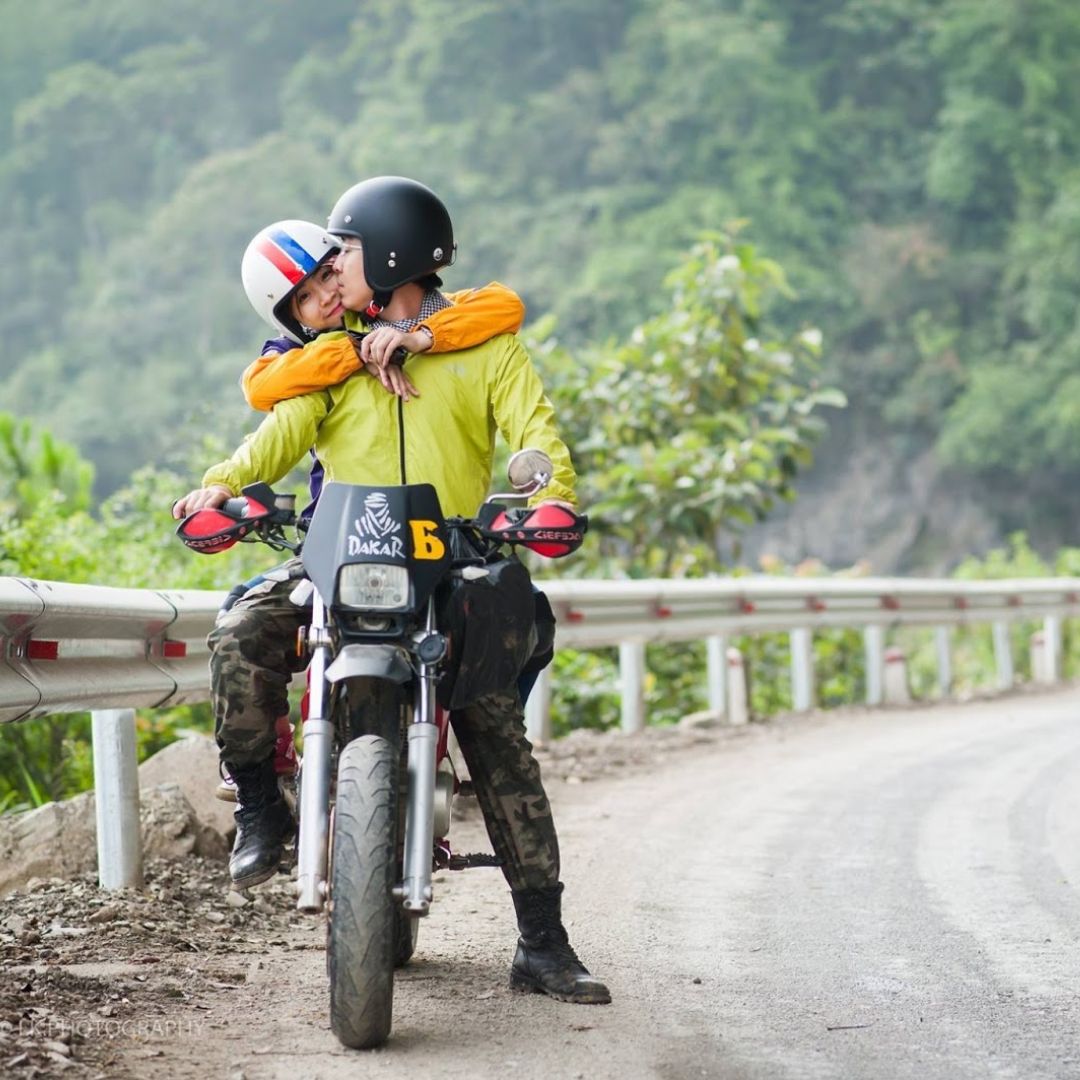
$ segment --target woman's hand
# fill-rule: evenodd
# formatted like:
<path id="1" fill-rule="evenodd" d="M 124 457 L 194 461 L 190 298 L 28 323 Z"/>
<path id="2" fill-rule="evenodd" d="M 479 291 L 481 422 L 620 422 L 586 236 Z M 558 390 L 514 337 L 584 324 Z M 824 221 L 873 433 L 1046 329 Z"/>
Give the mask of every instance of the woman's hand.
<path id="1" fill-rule="evenodd" d="M 384 370 L 390 366 L 395 352 L 398 348 L 403 348 L 410 353 L 423 353 L 432 347 L 433 339 L 429 332 L 423 330 L 405 331 L 387 326 L 381 326 L 369 331 L 360 343 L 360 358 L 366 363 L 373 363 Z"/>
<path id="2" fill-rule="evenodd" d="M 373 362 L 369 362 L 364 365 L 366 371 L 381 382 L 383 386 L 387 391 L 400 397 L 406 402 L 412 397 L 420 397 L 419 392 L 407 377 L 402 367 L 393 364 L 383 369 Z"/>

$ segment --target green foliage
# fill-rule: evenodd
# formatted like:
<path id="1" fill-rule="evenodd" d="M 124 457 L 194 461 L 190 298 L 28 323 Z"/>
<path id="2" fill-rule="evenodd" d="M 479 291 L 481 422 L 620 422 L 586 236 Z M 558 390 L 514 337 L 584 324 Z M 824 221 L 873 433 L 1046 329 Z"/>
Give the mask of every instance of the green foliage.
<path id="1" fill-rule="evenodd" d="M 267 221 L 292 215 L 322 220 L 338 192 L 358 176 L 403 171 L 433 183 L 453 209 L 460 253 L 451 288 L 499 277 L 521 290 L 534 317 L 552 312 L 583 377 L 606 357 L 586 341 L 620 340 L 618 368 L 678 339 L 680 327 L 659 284 L 696 239 L 738 217 L 751 220 L 755 243 L 784 265 L 797 291 L 759 340 L 793 353 L 799 326 L 820 325 L 829 344 L 822 380 L 842 388 L 854 407 L 836 419 L 837 438 L 872 438 L 885 455 L 926 443 L 969 484 L 1022 482 L 1016 508 L 991 507 L 1004 524 L 1035 512 L 1058 543 L 1072 526 L 1056 496 L 1080 468 L 1077 295 L 1080 290 L 1080 86 L 1072 71 L 1080 42 L 1080 15 L 1071 0 L 653 0 L 568 0 L 524 6 L 505 0 L 375 0 L 299 5 L 288 0 L 165 0 L 153 6 L 126 0 L 47 0 L 7 11 L 0 57 L 0 193 L 7 208 L 0 330 L 6 345 L 0 401 L 75 442 L 97 467 L 99 493 L 122 487 L 134 466 L 177 453 L 186 431 L 212 425 L 231 444 L 249 423 L 237 393 L 221 393 L 262 340 L 236 280 L 244 242 Z M 718 465 L 666 509 L 665 528 L 688 524 L 692 535 L 672 559 L 700 571 L 718 545 L 695 498 L 724 480 Z M 725 504 L 751 517 L 784 492 L 773 467 L 788 455 L 777 445 L 722 485 Z M 642 467 L 668 477 L 715 434 L 705 428 L 645 445 Z M 613 464 L 607 481 L 617 504 L 622 481 Z M 647 334 L 634 358 L 633 327 Z"/>
<path id="2" fill-rule="evenodd" d="M 579 728 L 606 730 L 618 726 L 620 715 L 620 695 L 618 675 L 617 651 L 613 649 L 594 650 L 586 652 L 564 649 L 556 651 L 551 674 L 553 690 L 551 705 L 552 727 L 557 737 Z"/>
<path id="3" fill-rule="evenodd" d="M 90 715 L 86 713 L 52 716 L 0 726 L 0 813 L 29 809 L 91 789 L 93 785 L 93 765 Z M 210 734 L 214 727 L 209 705 L 201 704 L 162 710 L 139 710 L 136 715 L 136 753 L 140 762 L 175 740 L 186 730 L 195 730 Z"/>
<path id="4" fill-rule="evenodd" d="M 24 423 L 10 424 L 0 415 L 0 451 L 11 462 L 7 476 L 22 478 L 10 490 L 24 493 L 0 517 L 0 576 L 17 576 L 65 582 L 162 589 L 210 589 L 224 591 L 268 566 L 274 556 L 259 546 L 242 544 L 213 558 L 193 554 L 172 536 L 171 502 L 191 486 L 189 480 L 166 470 L 143 469 L 92 513 L 87 509 L 91 468 L 70 449 Z M 93 784 L 89 714 L 78 714 L 0 725 L 0 811 L 22 809 L 88 789 Z M 137 714 L 137 746 L 140 760 L 174 740 L 182 729 L 213 730 L 208 704 L 142 711 Z M 199 449 L 209 460 L 220 454 L 221 446 L 210 443 Z"/>
<path id="5" fill-rule="evenodd" d="M 28 473 L 34 496 L 18 504 L 13 514 L 0 518 L 0 576 L 120 586 L 136 589 L 226 589 L 268 565 L 268 551 L 255 544 L 241 544 L 212 558 L 193 554 L 173 536 L 172 502 L 191 488 L 194 469 L 186 476 L 172 470 L 147 467 L 134 472 L 129 483 L 92 510 L 86 509 L 89 499 L 90 467 L 68 448 L 54 443 L 48 434 L 37 435 L 23 427 L 20 460 L 29 460 L 24 448 L 39 445 L 50 448 L 50 456 L 39 456 L 36 470 Z M 218 440 L 204 440 L 195 453 L 210 461 L 222 456 L 223 445 Z M 65 484 L 77 494 L 66 495 Z"/>
<path id="6" fill-rule="evenodd" d="M 93 467 L 80 458 L 74 447 L 55 439 L 47 431 L 36 431 L 30 421 L 17 419 L 8 413 L 0 412 L 0 520 L 12 521 L 33 513 L 45 501 L 51 502 L 68 515 L 88 507 L 93 476 Z"/>
<path id="7" fill-rule="evenodd" d="M 999 270 L 978 311 L 967 316 L 972 328 L 968 378 L 945 415 L 940 445 L 945 460 L 972 471 L 1022 480 L 1032 500 L 1053 508 L 1053 495 L 1080 467 L 1080 387 L 1074 373 L 1080 351 L 1075 302 L 1080 276 L 1076 253 L 1080 227 L 1077 198 L 1080 145 L 1075 123 L 1080 97 L 1072 65 L 1080 42 L 1080 16 L 1073 5 L 1043 1 L 1031 5 L 1012 0 L 998 4 L 957 3 L 950 5 L 937 40 L 937 53 L 949 74 L 949 89 L 929 158 L 928 192 L 950 210 L 951 233 L 966 247 L 980 249 Z"/>
<path id="8" fill-rule="evenodd" d="M 792 499 L 795 474 L 810 461 L 810 445 L 825 427 L 817 412 L 824 405 L 843 406 L 843 394 L 818 386 L 815 376 L 820 333 L 812 328 L 784 337 L 764 318 L 768 295 L 788 293 L 781 268 L 734 234 L 707 236 L 667 279 L 673 296 L 667 311 L 635 329 L 625 344 L 590 350 L 575 360 L 550 342 L 539 346 L 563 430 L 569 439 L 598 542 L 591 560 L 579 559 L 576 573 L 607 567 L 636 576 L 697 576 L 719 569 L 722 532 L 764 517 L 777 499 Z"/>
<path id="9" fill-rule="evenodd" d="M 22 517 L 0 525 L 0 573 L 140 587 L 212 588 L 221 590 L 267 566 L 264 551 L 243 545 L 212 559 L 193 555 L 172 538 L 167 507 L 184 486 L 176 474 L 142 469 L 130 485 L 107 500 L 96 517 L 60 497 L 38 499 Z M 84 789 L 92 785 L 88 717 L 84 714 L 0 726 L 0 809 L 19 809 Z M 555 656 L 553 718 L 557 735 L 580 727 L 608 730 L 620 724 L 619 683 L 616 650 L 561 651 Z M 646 705 L 650 723 L 670 723 L 705 706 L 705 651 L 701 642 L 649 647 L 647 653 Z M 856 628 L 816 631 L 813 641 L 818 700 L 824 707 L 860 703 L 866 694 L 862 636 Z M 790 708 L 790 658 L 787 634 L 764 634 L 738 639 L 749 672 L 752 714 L 760 719 Z M 1023 533 L 1014 535 L 1006 547 L 960 565 L 956 576 L 968 579 L 1080 574 L 1080 548 L 1063 549 L 1052 567 L 1033 551 Z M 993 685 L 993 650 L 987 627 L 956 628 L 953 635 L 953 664 L 957 690 L 962 693 Z M 182 729 L 211 730 L 212 723 L 207 705 L 140 712 L 137 725 L 140 758 L 171 742 Z M 932 696 L 937 679 L 933 637 L 926 631 L 904 629 L 892 635 L 905 649 L 916 695 Z M 1028 676 L 1028 640 L 1034 625 L 1020 622 L 1013 627 L 1013 649 L 1019 676 Z M 1070 624 L 1066 631 L 1066 673 L 1080 673 L 1080 636 Z M 772 573 L 820 574 L 823 568 L 810 563 L 791 570 L 772 563 L 765 568 Z M 209 445 L 199 452 L 212 458 L 221 448 Z M 34 432 L 23 431 L 23 444 L 34 444 Z"/>

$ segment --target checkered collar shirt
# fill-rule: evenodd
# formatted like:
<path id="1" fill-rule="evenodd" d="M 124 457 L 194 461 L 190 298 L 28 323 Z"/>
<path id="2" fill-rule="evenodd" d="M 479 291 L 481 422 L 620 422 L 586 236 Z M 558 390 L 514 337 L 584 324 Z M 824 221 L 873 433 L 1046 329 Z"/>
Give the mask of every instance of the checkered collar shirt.
<path id="1" fill-rule="evenodd" d="M 402 331 L 409 331 L 423 323 L 436 312 L 452 306 L 450 301 L 440 292 L 436 289 L 430 289 L 424 295 L 418 315 L 412 319 L 392 321 L 379 318 L 373 321 L 371 325 L 372 329 L 383 326 L 389 326 Z"/>

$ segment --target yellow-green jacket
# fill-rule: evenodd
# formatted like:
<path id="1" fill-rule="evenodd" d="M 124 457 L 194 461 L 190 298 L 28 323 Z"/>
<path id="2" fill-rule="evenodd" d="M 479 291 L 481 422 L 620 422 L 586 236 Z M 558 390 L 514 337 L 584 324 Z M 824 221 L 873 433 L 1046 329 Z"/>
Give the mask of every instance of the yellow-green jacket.
<path id="1" fill-rule="evenodd" d="M 405 404 L 382 388 L 378 380 L 362 372 L 333 387 L 281 402 L 230 458 L 206 471 L 202 484 L 222 484 L 237 495 L 243 486 L 260 480 L 272 484 L 284 476 L 313 446 L 329 481 L 376 485 L 430 482 L 436 489 L 445 515 L 473 516 L 489 491 L 495 434 L 499 430 L 513 452 L 529 445 L 547 451 L 555 465 L 552 484 L 537 498 L 557 498 L 575 502 L 575 476 L 567 448 L 557 434 L 552 406 L 526 352 L 516 337 L 505 333 L 471 349 L 440 355 L 421 354 L 409 358 L 405 370 L 421 395 Z"/>

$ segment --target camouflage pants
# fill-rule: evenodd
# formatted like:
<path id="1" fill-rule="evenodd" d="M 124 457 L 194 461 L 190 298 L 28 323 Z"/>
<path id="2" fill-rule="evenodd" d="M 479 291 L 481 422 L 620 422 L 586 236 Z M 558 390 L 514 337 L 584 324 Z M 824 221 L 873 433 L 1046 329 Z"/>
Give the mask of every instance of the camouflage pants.
<path id="1" fill-rule="evenodd" d="M 505 878 L 512 889 L 542 888 L 554 885 L 559 881 L 559 848 L 553 818 L 536 759 L 526 735 L 523 709 L 515 687 L 504 693 L 488 695 L 467 708 L 451 713 L 451 724 L 464 757 L 494 852 L 500 858 Z"/>
<path id="2" fill-rule="evenodd" d="M 231 609 L 221 614 L 209 636 L 211 689 L 216 738 L 223 762 L 240 767 L 263 761 L 273 753 L 276 720 L 289 712 L 288 688 L 293 675 L 307 665 L 296 653 L 297 632 L 310 621 L 311 608 L 294 605 L 288 598 L 303 574 L 299 559 L 293 559 L 267 573 L 264 580 L 244 594 Z"/>
<path id="3" fill-rule="evenodd" d="M 292 676 L 306 665 L 295 653 L 298 629 L 309 622 L 311 609 L 296 606 L 288 599 L 300 575 L 299 560 L 290 560 L 243 596 L 229 611 L 222 614 L 208 638 L 216 737 L 223 762 L 241 766 L 263 761 L 273 753 L 275 720 L 289 711 L 288 688 Z M 451 723 L 466 762 L 494 852 L 499 857 L 506 880 L 512 889 L 544 888 L 559 881 L 559 847 L 552 815 L 533 750 L 526 736 L 523 709 L 515 687 L 489 696 L 451 714 Z"/>

